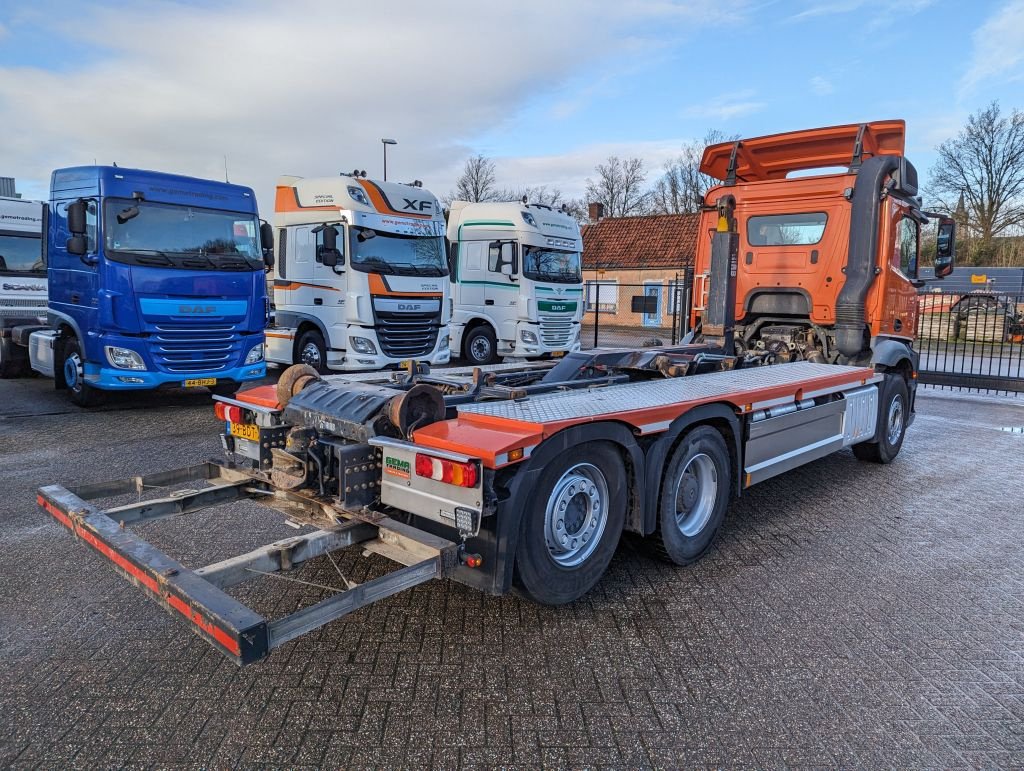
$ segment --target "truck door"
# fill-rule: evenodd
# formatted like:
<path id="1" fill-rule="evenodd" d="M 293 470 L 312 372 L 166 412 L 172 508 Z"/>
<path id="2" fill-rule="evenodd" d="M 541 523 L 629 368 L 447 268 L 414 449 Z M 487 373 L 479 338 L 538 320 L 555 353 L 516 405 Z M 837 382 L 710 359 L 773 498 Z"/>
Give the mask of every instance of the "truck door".
<path id="1" fill-rule="evenodd" d="M 487 243 L 479 241 L 463 241 L 460 245 L 458 260 L 460 301 L 463 311 L 479 313 L 483 311 L 484 305 L 487 274 L 485 262 Z"/>
<path id="2" fill-rule="evenodd" d="M 515 341 L 516 311 L 520 284 L 512 278 L 518 278 L 520 272 L 518 243 L 511 241 L 496 241 L 489 242 L 487 249 L 487 279 L 484 304 L 497 325 L 498 339 Z M 507 264 L 510 259 L 512 267 L 512 277 L 502 273 L 502 263 Z"/>
<path id="3" fill-rule="evenodd" d="M 345 247 L 346 239 L 341 225 L 337 225 L 337 248 L 341 253 L 341 258 L 336 266 L 332 267 L 324 264 L 322 259 L 323 239 L 322 231 L 312 235 L 313 262 L 312 267 L 312 283 L 315 287 L 311 293 L 311 301 L 315 312 L 329 328 L 331 323 L 340 322 L 345 302 L 346 276 L 346 260 Z"/>

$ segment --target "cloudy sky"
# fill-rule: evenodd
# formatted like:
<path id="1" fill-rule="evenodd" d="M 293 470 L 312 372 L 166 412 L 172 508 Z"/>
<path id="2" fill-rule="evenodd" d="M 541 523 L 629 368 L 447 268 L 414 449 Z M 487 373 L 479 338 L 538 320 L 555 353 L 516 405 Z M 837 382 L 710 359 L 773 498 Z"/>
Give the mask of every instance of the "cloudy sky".
<path id="1" fill-rule="evenodd" d="M 266 210 L 278 174 L 314 176 L 359 168 L 380 176 L 382 136 L 400 141 L 389 152 L 389 178 L 422 180 L 439 195 L 451 188 L 466 157 L 479 152 L 496 159 L 501 186 L 550 184 L 579 197 L 595 164 L 612 154 L 642 157 L 653 176 L 683 143 L 713 128 L 746 136 L 881 118 L 906 118 L 909 154 L 926 171 L 936 144 L 957 132 L 967 114 L 998 98 L 1005 108 L 1024 108 L 1024 1 L 902 0 L 613 0 L 340 2 L 328 0 L 117 0 L 0 0 L 0 176 L 16 176 L 21 193 L 43 198 L 52 168 L 98 161 L 223 179 L 225 155 L 231 180 L 254 187 Z"/>

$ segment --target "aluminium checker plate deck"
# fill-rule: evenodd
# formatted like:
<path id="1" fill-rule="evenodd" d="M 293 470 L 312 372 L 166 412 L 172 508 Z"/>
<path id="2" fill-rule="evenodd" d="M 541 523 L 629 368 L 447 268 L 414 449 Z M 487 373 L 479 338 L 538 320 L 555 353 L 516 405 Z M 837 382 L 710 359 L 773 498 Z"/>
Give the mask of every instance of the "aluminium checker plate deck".
<path id="1" fill-rule="evenodd" d="M 537 424 L 573 422 L 628 412 L 667 407 L 674 404 L 727 401 L 741 407 L 752 404 L 754 409 L 790 401 L 800 389 L 804 398 L 834 392 L 875 381 L 876 373 L 868 368 L 804 362 L 789 363 L 683 377 L 544 394 L 517 401 L 487 402 L 458 406 L 459 416 L 477 415 Z"/>

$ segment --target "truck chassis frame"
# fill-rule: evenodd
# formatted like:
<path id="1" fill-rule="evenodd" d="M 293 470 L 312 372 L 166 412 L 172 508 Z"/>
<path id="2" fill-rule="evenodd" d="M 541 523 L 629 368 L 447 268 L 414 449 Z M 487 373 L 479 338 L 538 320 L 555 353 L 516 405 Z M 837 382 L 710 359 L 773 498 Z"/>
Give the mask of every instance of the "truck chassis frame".
<path id="1" fill-rule="evenodd" d="M 167 612 L 184 617 L 196 632 L 239 665 L 253 663 L 290 640 L 381 599 L 446 574 L 458 563 L 458 544 L 406 525 L 376 511 L 350 512 L 303 493 L 273 489 L 264 474 L 212 460 L 202 464 L 121 480 L 83 485 L 69 490 L 57 484 L 39 489 L 37 503 L 78 538 L 111 562 L 118 572 L 157 601 Z M 188 513 L 244 499 L 270 506 L 302 523 L 321 527 L 313 532 L 281 540 L 193 570 L 171 558 L 128 529 L 129 525 Z M 267 574 L 279 574 L 315 557 L 356 544 L 404 565 L 399 569 L 360 585 L 347 582 L 348 588 L 280 619 L 267 619 L 229 595 L 225 589 Z M 207 482 L 209 487 L 100 510 L 88 501 L 190 482 Z"/>

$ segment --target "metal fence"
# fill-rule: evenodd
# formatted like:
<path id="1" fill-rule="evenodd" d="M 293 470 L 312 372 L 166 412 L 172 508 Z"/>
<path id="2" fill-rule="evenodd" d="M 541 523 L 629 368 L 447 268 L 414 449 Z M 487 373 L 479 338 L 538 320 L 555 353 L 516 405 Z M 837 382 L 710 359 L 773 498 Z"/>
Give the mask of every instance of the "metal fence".
<path id="1" fill-rule="evenodd" d="M 587 281 L 584 290 L 586 312 L 583 320 L 582 343 L 584 347 L 645 347 L 676 344 L 688 330 L 693 275 L 687 271 L 678 273 L 674 277 L 646 281 L 640 284 L 625 284 L 612 280 Z"/>
<path id="2" fill-rule="evenodd" d="M 919 295 L 918 334 L 917 346 L 921 354 L 919 383 L 962 389 L 1024 393 L 1024 293 L 1004 293 L 987 291 L 953 292 L 931 290 Z"/>

